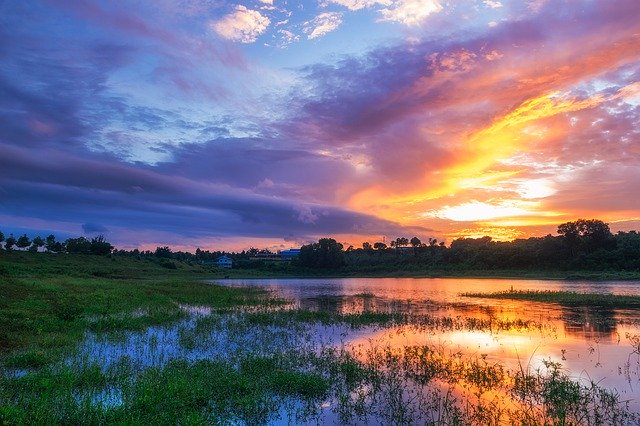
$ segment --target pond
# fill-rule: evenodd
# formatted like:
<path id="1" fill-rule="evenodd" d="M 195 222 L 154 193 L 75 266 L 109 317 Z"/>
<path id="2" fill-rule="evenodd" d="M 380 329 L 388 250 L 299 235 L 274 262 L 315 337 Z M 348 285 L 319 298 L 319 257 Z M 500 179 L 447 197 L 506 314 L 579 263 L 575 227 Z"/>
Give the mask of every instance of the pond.
<path id="1" fill-rule="evenodd" d="M 640 282 L 579 282 L 494 279 L 349 278 L 345 279 L 229 279 L 208 281 L 228 286 L 257 286 L 268 290 L 275 297 L 286 299 L 287 303 L 219 312 L 205 306 L 180 306 L 187 317 L 173 324 L 114 334 L 90 333 L 67 364 L 80 371 L 96 364 L 114 378 L 108 388 L 76 396 L 78 403 L 110 408 L 128 407 L 141 393 L 134 385 L 151 368 L 167 368 L 179 377 L 187 373 L 207 386 L 206 369 L 217 368 L 263 384 L 253 390 L 255 399 L 239 411 L 235 398 L 209 408 L 212 421 L 235 424 L 528 424 L 573 422 L 579 424 L 637 424 L 640 407 L 640 310 L 562 306 L 558 304 L 466 297 L 461 294 L 513 290 L 559 290 L 592 293 L 640 295 Z M 195 372 L 199 362 L 210 363 Z"/>
<path id="2" fill-rule="evenodd" d="M 341 279 L 281 279 L 225 280 L 223 284 L 231 286 L 261 286 L 293 302 L 300 309 L 327 310 L 343 314 L 366 312 L 399 312 L 452 318 L 462 321 L 472 319 L 493 321 L 496 326 L 424 328 L 410 323 L 366 330 L 334 336 L 334 340 L 356 352 L 359 348 L 372 346 L 398 348 L 424 345 L 439 348 L 447 353 L 479 357 L 490 364 L 497 363 L 509 369 L 525 369 L 536 371 L 549 362 L 557 363 L 567 376 L 586 385 L 595 383 L 604 388 L 615 390 L 623 400 L 628 400 L 631 410 L 640 411 L 640 371 L 639 364 L 640 310 L 587 307 L 568 307 L 555 304 L 462 297 L 462 293 L 490 292 L 512 290 L 554 290 L 632 295 L 640 295 L 640 281 L 609 281 L 605 282 L 495 279 L 419 278 L 345 278 Z M 529 326 L 518 326 L 528 322 Z"/>

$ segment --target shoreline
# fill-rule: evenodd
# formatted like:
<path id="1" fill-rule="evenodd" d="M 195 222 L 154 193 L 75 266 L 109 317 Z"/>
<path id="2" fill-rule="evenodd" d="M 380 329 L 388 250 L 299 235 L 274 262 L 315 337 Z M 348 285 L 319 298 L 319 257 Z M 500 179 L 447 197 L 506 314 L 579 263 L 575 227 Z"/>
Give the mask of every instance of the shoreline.
<path id="1" fill-rule="evenodd" d="M 577 271 L 550 271 L 546 272 L 512 271 L 505 270 L 499 271 L 481 271 L 437 272 L 427 273 L 400 271 L 374 274 L 370 273 L 335 273 L 331 274 L 295 273 L 290 274 L 256 270 L 245 271 L 241 270 L 218 272 L 221 276 L 215 276 L 210 279 L 330 279 L 353 278 L 369 279 L 378 278 L 388 278 L 441 279 L 445 278 L 460 279 L 499 279 L 506 280 L 510 279 L 552 281 L 591 281 L 595 282 L 602 281 L 640 281 L 640 272 L 617 272 Z"/>

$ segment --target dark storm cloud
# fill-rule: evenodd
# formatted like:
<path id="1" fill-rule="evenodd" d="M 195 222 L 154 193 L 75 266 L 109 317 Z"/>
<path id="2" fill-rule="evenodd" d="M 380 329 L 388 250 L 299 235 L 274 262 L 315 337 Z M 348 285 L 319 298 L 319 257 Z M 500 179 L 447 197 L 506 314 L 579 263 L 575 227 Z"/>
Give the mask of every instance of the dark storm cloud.
<path id="1" fill-rule="evenodd" d="M 369 216 L 337 208 L 298 202 L 263 196 L 224 185 L 204 183 L 116 162 L 112 159 L 99 160 L 73 157 L 68 154 L 45 152 L 41 158 L 34 158 L 27 150 L 0 144 L 0 154 L 5 158 L 11 158 L 10 165 L 2 170 L 1 188 L 3 196 L 0 206 L 5 213 L 62 221 L 77 220 L 88 217 L 106 227 L 117 227 L 139 229 L 157 229 L 191 237 L 228 235 L 270 237 L 296 233 L 334 233 L 375 232 L 381 230 L 400 230 L 398 225 Z"/>
<path id="2" fill-rule="evenodd" d="M 108 232 L 108 229 L 104 226 L 99 224 L 93 223 L 86 223 L 82 225 L 82 227 L 83 231 L 88 234 L 92 234 L 97 233 L 103 234 Z"/>

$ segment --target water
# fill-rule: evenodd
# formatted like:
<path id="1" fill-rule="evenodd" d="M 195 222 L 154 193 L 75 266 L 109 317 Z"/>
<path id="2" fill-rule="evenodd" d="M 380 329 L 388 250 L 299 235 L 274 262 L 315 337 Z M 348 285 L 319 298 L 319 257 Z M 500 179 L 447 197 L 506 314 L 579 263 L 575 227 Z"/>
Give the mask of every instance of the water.
<path id="1" fill-rule="evenodd" d="M 167 364 L 171 359 L 222 359 L 232 364 L 248 354 L 263 356 L 293 351 L 319 354 L 328 348 L 346 352 L 362 363 L 371 363 L 373 358 L 415 347 L 431 347 L 440 355 L 457 360 L 474 360 L 482 365 L 499 365 L 512 371 L 547 372 L 549 363 L 557 363 L 564 374 L 587 387 L 592 383 L 616 392 L 633 412 L 640 412 L 640 310 L 623 309 L 571 308 L 553 304 L 462 297 L 461 293 L 512 290 L 551 290 L 640 295 L 640 282 L 620 281 L 599 282 L 579 281 L 574 282 L 492 279 L 349 278 L 345 279 L 305 279 L 217 280 L 209 282 L 230 286 L 259 286 L 292 302 L 286 309 L 296 308 L 344 315 L 374 312 L 409 314 L 410 320 L 403 322 L 392 321 L 353 327 L 345 323 L 297 322 L 285 324 L 249 321 L 250 312 L 216 312 L 205 306 L 179 306 L 190 315 L 187 319 L 171 325 L 151 327 L 142 332 L 123 332 L 115 336 L 89 333 L 70 364 L 83 365 L 98 362 L 106 370 L 125 360 L 136 371 Z M 391 380 L 375 393 L 366 387 L 349 391 L 353 394 L 361 391 L 368 410 L 375 413 L 360 423 L 387 424 L 393 420 L 385 417 L 389 413 L 396 413 L 432 389 L 448 391 L 464 400 L 474 394 L 459 385 L 449 386 L 441 380 L 430 381 L 427 387 L 389 376 Z M 327 424 L 360 422 L 340 417 L 338 401 L 335 394 L 318 403 L 315 421 Z M 116 406 L 124 402 L 118 389 L 109 389 L 90 397 L 93 405 Z M 282 421 L 300 423 L 291 413 L 304 407 L 301 402 L 293 400 L 278 412 Z M 424 423 L 425 419 L 414 415 L 429 412 L 423 408 L 429 401 L 426 397 L 404 423 Z M 397 403 L 395 408 L 389 405 L 394 399 Z M 279 424 L 275 416 L 271 424 Z"/>
<path id="2" fill-rule="evenodd" d="M 624 309 L 601 309 L 590 307 L 564 307 L 556 304 L 462 297 L 460 293 L 514 290 L 554 290 L 631 295 L 640 295 L 640 281 L 570 281 L 494 279 L 420 278 L 344 278 L 340 279 L 276 279 L 226 280 L 217 282 L 231 286 L 260 286 L 292 301 L 300 308 L 330 310 L 341 314 L 375 311 L 425 313 L 464 319 L 470 318 L 510 321 L 521 320 L 535 322 L 539 327 L 520 329 L 439 330 L 435 333 L 413 325 L 395 326 L 338 336 L 334 339 L 342 344 L 355 348 L 373 345 L 396 347 L 423 345 L 443 348 L 452 353 L 480 356 L 490 362 L 498 362 L 508 368 L 534 371 L 544 367 L 544 361 L 558 362 L 570 377 L 585 384 L 592 382 L 609 389 L 615 389 L 637 412 L 640 408 L 640 357 L 637 339 L 640 335 L 640 311 Z"/>

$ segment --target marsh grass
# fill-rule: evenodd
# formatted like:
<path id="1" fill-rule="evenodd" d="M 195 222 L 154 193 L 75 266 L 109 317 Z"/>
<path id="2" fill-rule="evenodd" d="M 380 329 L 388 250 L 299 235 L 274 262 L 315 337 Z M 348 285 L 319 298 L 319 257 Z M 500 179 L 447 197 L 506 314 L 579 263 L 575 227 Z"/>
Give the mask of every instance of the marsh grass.
<path id="1" fill-rule="evenodd" d="M 200 304 L 219 309 L 232 308 L 243 305 L 276 304 L 283 302 L 271 298 L 263 290 L 247 288 L 242 289 L 203 284 L 195 279 L 203 270 L 182 263 L 176 271 L 168 271 L 152 262 L 131 259 L 76 255 L 72 256 L 43 253 L 3 253 L 0 258 L 0 354 L 12 353 L 8 361 L 14 365 L 41 364 L 37 359 L 55 358 L 81 340 L 85 331 L 141 330 L 149 326 L 174 322 L 186 316 L 178 304 Z M 34 356 L 43 350 L 47 352 L 46 356 Z M 105 271 L 99 278 L 96 271 Z M 15 351 L 25 352 L 16 356 Z M 138 315 L 141 310 L 146 314 Z"/>
<path id="2" fill-rule="evenodd" d="M 506 291 L 487 293 L 461 293 L 460 295 L 464 297 L 474 298 L 501 299 L 550 303 L 556 303 L 564 306 L 579 307 L 587 307 L 592 306 L 624 309 L 625 308 L 640 308 L 640 296 L 591 293 L 583 293 L 567 291 L 530 291 L 508 290 Z"/>
<path id="3" fill-rule="evenodd" d="M 584 384 L 567 376 L 558 364 L 545 362 L 544 367 L 531 371 L 527 368 L 511 370 L 482 356 L 466 355 L 442 345 L 409 345 L 393 347 L 372 342 L 369 346 L 352 347 L 342 344 L 314 344 L 310 331 L 316 322 L 300 322 L 297 311 L 284 322 L 256 321 L 255 308 L 246 313 L 236 311 L 192 317 L 175 326 L 177 343 L 150 335 L 148 344 L 137 349 L 156 346 L 158 351 L 173 344 L 184 347 L 176 358 L 157 357 L 161 361 L 146 367 L 135 358 L 141 354 L 122 355 L 112 364 L 75 360 L 65 364 L 50 364 L 20 377 L 3 377 L 0 381 L 0 419 L 8 424 L 53 423 L 147 424 L 152 423 L 185 424 L 265 424 L 281 418 L 291 423 L 317 422 L 409 424 L 629 424 L 638 420 L 617 395 L 592 383 Z M 427 332 L 443 327 L 495 327 L 496 320 L 480 323 L 445 317 L 438 321 L 422 321 L 422 331 Z M 211 348 L 217 342 L 225 355 L 193 357 L 203 347 Z M 367 321 L 360 323 L 341 323 L 345 327 L 371 327 Z"/>
<path id="4" fill-rule="evenodd" d="M 385 304 L 367 292 L 352 298 L 369 302 L 372 309 L 346 313 L 333 309 L 342 302 L 324 298 L 315 310 L 294 308 L 260 290 L 204 285 L 194 279 L 202 272 L 196 267 L 176 262 L 176 270 L 151 262 L 103 258 L 43 255 L 38 263 L 18 253 L 0 259 L 0 325 L 1 360 L 0 389 L 0 424 L 266 424 L 280 419 L 290 423 L 343 423 L 466 425 L 482 424 L 563 425 L 635 424 L 640 420 L 615 393 L 590 382 L 576 380 L 550 359 L 535 371 L 525 366 L 513 370 L 482 355 L 463 353 L 440 344 L 391 346 L 375 341 L 356 346 L 346 343 L 350 334 L 378 330 L 428 336 L 456 330 L 496 334 L 504 332 L 552 332 L 547 324 L 528 320 L 499 318 L 489 310 L 482 316 L 450 315 L 447 306 L 434 305 L 431 313 L 404 313 L 408 305 Z M 640 353 L 640 338 L 629 336 L 634 354 Z M 326 341 L 318 338 L 323 333 L 333 336 Z"/>

